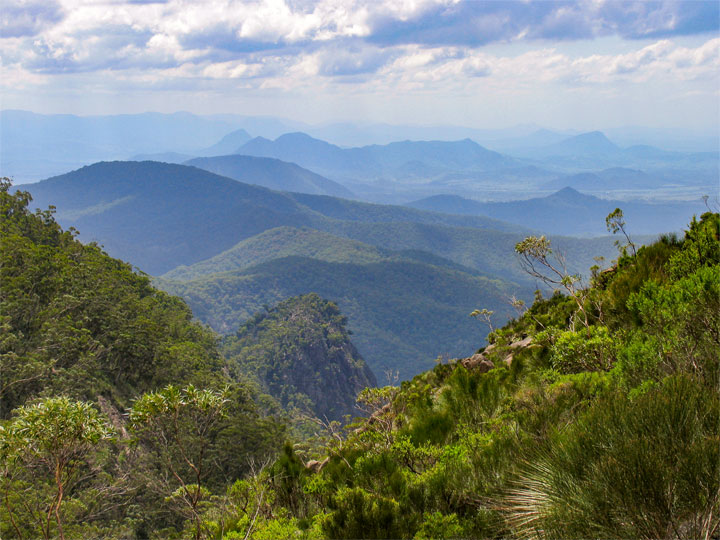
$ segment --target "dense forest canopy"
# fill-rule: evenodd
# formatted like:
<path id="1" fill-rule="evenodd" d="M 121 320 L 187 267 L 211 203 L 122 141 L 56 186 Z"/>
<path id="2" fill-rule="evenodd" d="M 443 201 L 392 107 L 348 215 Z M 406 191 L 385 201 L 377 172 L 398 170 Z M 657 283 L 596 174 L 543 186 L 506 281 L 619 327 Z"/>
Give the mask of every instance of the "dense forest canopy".
<path id="1" fill-rule="evenodd" d="M 54 222 L 52 209 L 33 213 L 28 211 L 29 195 L 19 190 L 12 195 L 6 178 L 0 186 L 0 419 L 0 456 L 4 505 L 0 511 L 3 538 L 143 536 L 181 528 L 193 497 L 197 505 L 234 478 L 240 478 L 251 469 L 251 463 L 272 456 L 285 435 L 283 424 L 260 409 L 252 382 L 230 377 L 218 349 L 217 335 L 195 322 L 183 301 L 151 287 L 148 277 L 134 272 L 130 265 L 107 256 L 98 246 L 81 244 L 72 230 L 64 231 Z M 210 413 L 194 394 L 223 397 L 221 410 L 214 412 L 211 425 L 203 433 L 196 432 L 198 418 Z M 157 440 L 169 419 L 176 431 Z M 147 412 L 143 423 L 135 420 L 141 407 Z M 181 491 L 193 483 L 201 491 Z"/>

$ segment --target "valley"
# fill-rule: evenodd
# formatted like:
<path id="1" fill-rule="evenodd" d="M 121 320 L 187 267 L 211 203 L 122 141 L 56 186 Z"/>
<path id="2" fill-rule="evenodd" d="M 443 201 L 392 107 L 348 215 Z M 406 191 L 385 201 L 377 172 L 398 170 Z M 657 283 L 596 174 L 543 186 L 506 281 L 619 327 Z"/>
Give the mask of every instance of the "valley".
<path id="1" fill-rule="evenodd" d="M 63 413 L 93 420 L 99 439 L 86 445 L 80 464 L 89 480 L 70 489 L 77 514 L 63 514 L 71 534 L 87 535 L 86 521 L 112 535 L 143 537 L 145 530 L 190 531 L 198 538 L 213 536 L 216 516 L 239 521 L 229 527 L 252 534 L 251 512 L 263 539 L 292 533 L 297 538 L 396 537 L 527 534 L 525 491 L 511 491 L 541 479 L 540 493 L 563 513 L 573 500 L 556 476 L 589 499 L 594 496 L 577 470 L 590 461 L 636 459 L 596 448 L 575 452 L 589 434 L 610 446 L 647 430 L 646 421 L 663 424 L 653 445 L 683 440 L 691 456 L 670 458 L 703 477 L 714 469 L 692 456 L 712 456 L 713 435 L 699 422 L 687 434 L 665 418 L 675 410 L 657 403 L 692 403 L 709 418 L 717 417 L 717 403 L 705 389 L 716 373 L 718 230 L 711 195 L 718 154 L 671 152 L 645 147 L 618 147 L 600 133 L 564 137 L 541 132 L 507 143 L 515 154 L 498 153 L 471 141 L 406 141 L 346 148 L 297 132 L 256 138 L 234 121 L 205 124 L 225 133 L 218 137 L 146 147 L 131 160 L 113 160 L 106 147 L 75 155 L 65 148 L 66 168 L 97 153 L 108 157 L 33 183 L 3 182 L 0 341 L 0 459 L 14 475 L 0 482 L 8 498 L 0 514 L 18 516 L 16 531 L 49 528 L 18 508 L 30 490 L 40 506 L 52 484 L 40 482 L 22 423 L 38 417 L 43 427 Z M 561 535 L 595 517 L 599 503 L 593 502 L 575 519 L 536 518 Z M 664 523 L 668 517 L 650 503 L 637 510 L 626 500 L 620 526 L 632 531 L 648 512 Z M 609 471 L 593 478 L 599 486 L 607 479 L 629 490 L 627 479 Z M 502 510 L 473 501 L 475 492 L 507 505 Z M 257 497 L 243 508 L 223 502 L 235 497 Z M 162 118 L 154 130 L 171 129 L 174 119 Z M 536 443 L 555 453 L 545 458 L 533 451 Z M 113 473 L 121 478 L 110 488 L 104 479 Z M 63 166 L 47 161 L 36 170 Z"/>
<path id="2" fill-rule="evenodd" d="M 111 255 L 132 262 L 137 268 L 154 276 L 156 286 L 186 299 L 198 319 L 222 334 L 231 334 L 261 308 L 301 294 L 316 293 L 338 304 L 348 318 L 359 351 L 377 375 L 397 370 L 404 380 L 432 366 L 437 356 L 457 357 L 473 347 L 489 330 L 467 315 L 476 308 L 493 310 L 496 325 L 513 316 L 511 296 L 530 302 L 534 290 L 543 285 L 525 274 L 513 253 L 514 245 L 533 231 L 553 232 L 552 241 L 570 262 L 567 271 L 588 277 L 597 256 L 613 260 L 618 255 L 612 237 L 578 238 L 567 234 L 586 236 L 603 233 L 603 220 L 616 204 L 566 189 L 552 196 L 513 203 L 489 203 L 484 206 L 462 199 L 433 199 L 413 204 L 419 207 L 381 205 L 322 195 L 271 190 L 259 184 L 294 186 L 293 182 L 314 182 L 312 189 L 333 187 L 332 182 L 294 165 L 269 158 L 231 156 L 212 162 L 231 164 L 237 177 L 258 180 L 252 185 L 192 166 L 154 162 L 102 162 L 24 187 L 33 195 L 33 204 L 41 208 L 53 204 L 59 224 L 80 230 L 80 240 L 98 242 Z M 628 208 L 628 217 L 639 231 L 638 244 L 655 239 L 650 233 L 672 225 L 671 212 L 689 211 L 691 205 L 661 206 L 637 202 Z M 664 211 L 662 222 L 652 221 L 658 208 Z"/>
<path id="3" fill-rule="evenodd" d="M 0 539 L 25 540 L 696 540 L 720 540 L 720 4 L 717 0 L 202 0 L 4 0 L 0 13 Z"/>

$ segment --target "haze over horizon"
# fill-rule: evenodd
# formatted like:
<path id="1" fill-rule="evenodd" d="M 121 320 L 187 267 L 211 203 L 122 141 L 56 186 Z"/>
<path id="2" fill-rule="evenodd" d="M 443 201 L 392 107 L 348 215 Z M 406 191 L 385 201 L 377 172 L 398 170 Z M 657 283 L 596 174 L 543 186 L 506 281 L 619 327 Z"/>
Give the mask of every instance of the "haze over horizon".
<path id="1" fill-rule="evenodd" d="M 341 121 L 414 125 L 456 125 L 477 128 L 500 128 L 529 124 L 559 129 L 584 131 L 634 125 L 715 134 L 719 125 L 720 9 L 715 1 L 653 2 L 472 2 L 437 0 L 410 2 L 345 0 L 232 2 L 213 0 L 200 5 L 181 2 L 113 2 L 10 0 L 0 23 L 2 108 L 86 115 L 187 111 L 197 114 L 227 113 L 277 116 L 314 125 Z"/>

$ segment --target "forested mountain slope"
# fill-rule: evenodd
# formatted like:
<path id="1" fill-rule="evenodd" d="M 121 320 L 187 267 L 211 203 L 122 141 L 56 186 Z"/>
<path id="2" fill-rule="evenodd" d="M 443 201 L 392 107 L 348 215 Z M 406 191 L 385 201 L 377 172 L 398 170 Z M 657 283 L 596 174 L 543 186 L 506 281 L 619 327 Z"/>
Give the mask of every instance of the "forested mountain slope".
<path id="1" fill-rule="evenodd" d="M 256 402 L 258 395 L 240 372 L 230 379 L 214 333 L 197 323 L 184 302 L 152 287 L 148 278 L 134 273 L 128 264 L 106 255 L 98 246 L 80 244 L 73 232 L 61 230 L 49 211 L 29 213 L 29 194 L 21 191 L 9 194 L 9 181 L 0 181 L 0 470 L 0 494 L 0 535 L 4 538 L 146 537 L 151 533 L 169 534 L 188 519 L 184 508 L 225 490 L 227 483 L 248 474 L 251 462 L 274 454 L 286 433 L 280 421 L 266 416 Z M 179 492 L 173 500 L 173 492 L 194 483 L 201 487 Z M 142 413 L 134 427 L 127 417 Z M 154 427 L 149 432 L 139 426 L 146 421 Z"/>
<path id="2" fill-rule="evenodd" d="M 272 513 L 289 512 L 281 518 L 270 517 L 257 525 L 260 530 L 274 530 L 282 537 L 369 538 L 530 538 L 540 534 L 549 538 L 714 538 L 720 530 L 720 398 L 717 391 L 720 372 L 720 215 L 708 213 L 692 223 L 683 239 L 668 237 L 621 257 L 617 265 L 596 275 L 591 288 L 575 288 L 571 279 L 558 284 L 566 293 L 538 299 L 516 320 L 489 335 L 490 344 L 471 356 L 440 365 L 399 386 L 366 391 L 359 401 L 372 415 L 349 429 L 344 440 L 332 440 L 307 468 L 301 466 L 308 453 L 287 446 L 271 473 L 284 478 L 274 484 L 278 498 Z M 531 237 L 516 246 L 549 279 L 558 279 L 545 263 L 556 264 L 544 238 Z"/>
<path id="3" fill-rule="evenodd" d="M 96 164 L 25 187 L 33 196 L 36 207 L 56 206 L 58 222 L 65 227 L 74 226 L 80 230 L 84 241 L 95 240 L 104 245 L 111 255 L 127 260 L 148 273 L 161 274 L 181 264 L 189 265 L 221 253 L 242 240 L 277 226 L 305 226 L 331 228 L 335 220 L 385 222 L 414 222 L 465 226 L 522 232 L 520 227 L 481 217 L 452 216 L 399 207 L 366 204 L 329 197 L 282 193 L 246 184 L 192 167 L 154 162 L 114 162 Z"/>
<path id="4" fill-rule="evenodd" d="M 285 409 L 295 409 L 322 419 L 341 421 L 345 415 L 354 417 L 362 413 L 355 407 L 357 395 L 366 388 L 376 386 L 376 379 L 352 343 L 346 326 L 347 320 L 333 303 L 323 300 L 315 293 L 288 299 L 270 309 L 259 312 L 223 341 L 223 352 L 233 370 L 245 377 L 254 375 L 266 392 L 277 398 Z"/>
<path id="5" fill-rule="evenodd" d="M 508 299 L 514 294 L 528 298 L 533 289 L 494 279 L 440 264 L 442 260 L 423 261 L 419 253 L 414 260 L 411 256 L 386 257 L 376 262 L 331 262 L 300 256 L 279 258 L 241 270 L 208 275 L 188 281 L 156 280 L 158 286 L 185 299 L 199 319 L 221 333 L 232 333 L 264 305 L 272 305 L 290 297 L 314 292 L 336 303 L 348 318 L 354 344 L 376 374 L 397 370 L 402 378 L 407 378 L 431 366 L 438 355 L 456 355 L 471 347 L 487 333 L 487 328 L 468 316 L 472 310 L 483 307 L 495 311 L 496 320 L 505 320 L 513 313 Z"/>

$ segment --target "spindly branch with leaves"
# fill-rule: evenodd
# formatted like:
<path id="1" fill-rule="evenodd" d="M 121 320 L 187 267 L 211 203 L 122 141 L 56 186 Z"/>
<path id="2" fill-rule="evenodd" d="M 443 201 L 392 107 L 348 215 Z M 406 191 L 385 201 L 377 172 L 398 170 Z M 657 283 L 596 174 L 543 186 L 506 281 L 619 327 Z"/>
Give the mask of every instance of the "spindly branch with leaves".
<path id="1" fill-rule="evenodd" d="M 543 236 L 531 236 L 516 244 L 514 251 L 520 255 L 520 264 L 527 273 L 533 277 L 539 279 L 544 283 L 554 289 L 563 288 L 574 300 L 578 308 L 578 312 L 582 314 L 582 323 L 587 329 L 590 325 L 589 317 L 585 307 L 585 300 L 589 290 L 582 286 L 582 281 L 579 275 L 569 273 L 564 256 L 551 248 L 550 240 Z M 575 322 L 571 320 L 571 326 Z"/>
<path id="2" fill-rule="evenodd" d="M 606 217 L 606 224 L 607 230 L 613 234 L 622 233 L 626 240 L 626 244 L 622 245 L 621 246 L 620 241 L 616 241 L 616 245 L 620 250 L 623 256 L 627 255 L 627 247 L 631 248 L 633 257 L 637 256 L 636 247 L 625 228 L 626 223 L 624 219 L 623 211 L 619 208 L 617 208 Z"/>

